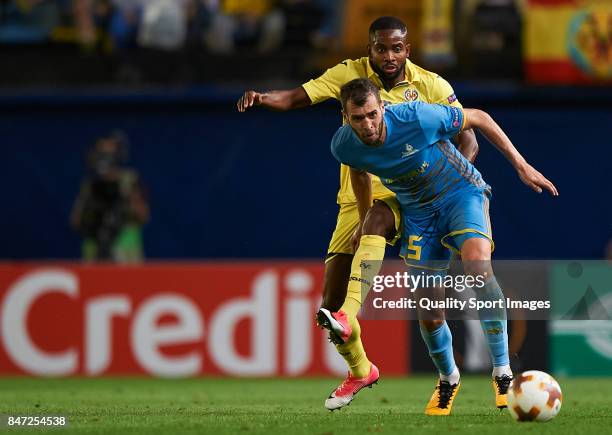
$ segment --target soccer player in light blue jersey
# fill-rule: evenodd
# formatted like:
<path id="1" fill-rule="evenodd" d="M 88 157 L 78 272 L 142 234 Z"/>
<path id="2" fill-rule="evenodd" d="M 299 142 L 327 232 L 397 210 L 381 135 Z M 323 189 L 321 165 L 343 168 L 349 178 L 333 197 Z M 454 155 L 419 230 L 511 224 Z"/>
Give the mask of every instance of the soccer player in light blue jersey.
<path id="1" fill-rule="evenodd" d="M 478 170 L 456 150 L 448 140 L 464 129 L 477 128 L 510 162 L 523 182 L 538 193 L 547 190 L 554 196 L 558 195 L 556 187 L 539 172 L 527 163 L 503 131 L 488 114 L 480 110 L 413 102 L 384 106 L 377 87 L 367 79 L 355 79 L 341 88 L 341 100 L 346 124 L 337 131 L 332 140 L 331 149 L 335 158 L 351 168 L 351 181 L 358 201 L 361 223 L 359 246 L 353 261 L 346 300 L 341 311 L 354 315 L 362 302 L 362 286 L 369 288 L 373 277 L 378 274 L 384 254 L 385 235 L 376 233 L 367 213 L 372 203 L 369 173 L 378 176 L 386 187 L 395 193 L 400 204 L 403 223 L 401 255 L 408 266 L 429 271 L 434 274 L 444 274 L 453 251 L 460 255 L 467 275 L 487 277 L 483 287 L 475 290 L 478 298 L 490 300 L 503 299 L 503 293 L 493 274 L 490 263 L 493 246 L 488 210 L 491 191 Z M 424 412 L 429 415 L 449 415 L 460 384 L 460 376 L 453 357 L 451 333 L 441 313 L 436 319 L 419 319 L 421 333 L 440 376 L 437 386 Z M 507 390 L 513 376 L 509 364 L 506 312 L 502 308 L 492 317 L 481 315 L 481 324 L 487 340 L 493 364 L 492 376 L 497 408 L 507 407 Z M 336 335 L 349 340 L 352 332 L 350 321 L 338 321 L 328 326 Z"/>

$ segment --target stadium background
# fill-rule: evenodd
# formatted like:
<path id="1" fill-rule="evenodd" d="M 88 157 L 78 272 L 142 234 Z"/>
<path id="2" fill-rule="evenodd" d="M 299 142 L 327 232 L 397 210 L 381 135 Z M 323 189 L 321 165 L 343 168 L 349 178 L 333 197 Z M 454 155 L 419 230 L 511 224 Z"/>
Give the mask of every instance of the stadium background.
<path id="1" fill-rule="evenodd" d="M 520 2 L 454 1 L 378 2 L 374 8 L 359 0 L 279 2 L 287 30 L 278 48 L 257 54 L 257 35 L 251 35 L 227 51 L 200 42 L 216 6 L 220 15 L 251 14 L 256 20 L 275 10 L 271 2 L 202 2 L 202 23 L 190 16 L 199 31 L 188 33 L 183 45 L 167 47 L 165 38 L 129 39 L 108 20 L 90 18 L 97 31 L 88 35 L 83 3 L 2 1 L 0 93 L 2 148 L 0 175 L 5 205 L 0 220 L 4 230 L 0 247 L 0 294 L 1 320 L 0 373 L 53 376 L 139 374 L 159 376 L 286 376 L 343 374 L 343 366 L 322 334 L 312 328 L 311 319 L 320 297 L 323 258 L 335 221 L 338 166 L 329 152 L 329 139 L 341 121 L 338 105 L 332 102 L 282 115 L 257 109 L 240 115 L 233 104 L 244 90 L 294 87 L 344 58 L 362 56 L 367 26 L 374 17 L 387 13 L 399 15 L 409 23 L 414 61 L 447 77 L 465 107 L 485 108 L 503 126 L 523 154 L 559 187 L 560 199 L 535 195 L 521 184 L 508 164 L 481 136 L 477 164 L 495 194 L 491 209 L 497 259 L 604 259 L 612 234 L 610 123 L 612 119 L 612 41 L 593 24 L 612 20 L 611 4 L 605 1 L 533 0 Z M 79 239 L 67 220 L 84 171 L 83 157 L 96 138 L 118 128 L 130 138 L 130 165 L 138 170 L 146 187 L 152 218 L 144 228 L 146 262 L 136 265 L 80 264 Z M 530 321 L 520 355 L 524 365 L 565 375 L 612 375 L 612 353 L 605 341 L 590 341 L 587 333 L 555 337 L 550 324 Z M 389 375 L 432 370 L 414 327 L 404 322 L 386 343 L 376 339 L 393 325 L 366 320 L 364 330 L 367 351 Z M 457 348 L 465 351 L 466 325 L 457 324 Z M 571 355 L 556 358 L 566 344 L 579 349 L 580 361 Z M 611 290 L 608 283 L 592 289 L 600 299 Z M 468 369 L 487 372 L 488 368 L 474 362 Z M 120 11 L 124 2 L 101 2 Z M 158 11 L 174 11 L 160 0 Z M 149 31 L 160 31 L 153 19 Z"/>

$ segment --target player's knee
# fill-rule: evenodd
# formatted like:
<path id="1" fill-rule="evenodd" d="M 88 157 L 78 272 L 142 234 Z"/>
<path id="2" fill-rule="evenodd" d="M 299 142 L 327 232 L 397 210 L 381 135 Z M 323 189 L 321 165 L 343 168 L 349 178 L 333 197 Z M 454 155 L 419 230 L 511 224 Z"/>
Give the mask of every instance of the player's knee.
<path id="1" fill-rule="evenodd" d="M 378 235 L 389 239 L 393 234 L 395 230 L 395 218 L 393 213 L 385 203 L 379 201 L 374 204 L 367 214 L 365 219 L 362 233 L 370 235 Z"/>
<path id="2" fill-rule="evenodd" d="M 489 239 L 478 237 L 466 239 L 461 248 L 461 257 L 463 264 L 465 274 L 473 276 L 492 273 L 490 264 L 491 254 L 491 245 Z"/>
<path id="3" fill-rule="evenodd" d="M 441 326 L 443 325 L 444 321 L 443 319 L 431 319 L 427 320 L 420 320 L 419 322 L 422 328 L 424 328 L 426 331 L 431 332 L 437 329 Z"/>
<path id="4" fill-rule="evenodd" d="M 463 261 L 485 261 L 490 260 L 491 252 L 490 240 L 483 238 L 470 238 L 464 242 L 461 251 L 461 257 Z"/>

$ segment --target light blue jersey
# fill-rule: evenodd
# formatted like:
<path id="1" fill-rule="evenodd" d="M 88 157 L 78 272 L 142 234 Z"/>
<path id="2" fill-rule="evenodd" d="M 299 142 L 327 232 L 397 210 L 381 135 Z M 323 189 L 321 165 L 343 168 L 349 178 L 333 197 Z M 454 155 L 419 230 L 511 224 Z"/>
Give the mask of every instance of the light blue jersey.
<path id="1" fill-rule="evenodd" d="M 482 191 L 488 187 L 477 169 L 447 140 L 460 132 L 464 119 L 463 110 L 457 107 L 423 103 L 419 101 L 392 105 L 386 107 L 384 118 L 387 128 L 387 138 L 382 145 L 375 147 L 364 144 L 353 131 L 350 125 L 344 125 L 335 133 L 331 146 L 332 154 L 341 162 L 356 169 L 364 170 L 379 177 L 385 186 L 395 193 L 400 204 L 408 210 L 418 214 L 424 214 L 441 209 L 449 197 L 465 189 Z"/>
<path id="2" fill-rule="evenodd" d="M 384 116 L 387 132 L 385 142 L 377 147 L 364 144 L 348 124 L 343 126 L 334 135 L 331 146 L 332 153 L 337 160 L 353 168 L 366 171 L 379 177 L 385 186 L 395 193 L 401 206 L 403 220 L 402 255 L 418 263 L 424 260 L 445 260 L 450 254 L 446 248 L 458 250 L 466 237 L 482 237 L 491 238 L 488 217 L 488 201 L 490 189 L 479 172 L 448 140 L 460 132 L 465 121 L 463 110 L 456 107 L 415 102 L 387 106 Z"/>

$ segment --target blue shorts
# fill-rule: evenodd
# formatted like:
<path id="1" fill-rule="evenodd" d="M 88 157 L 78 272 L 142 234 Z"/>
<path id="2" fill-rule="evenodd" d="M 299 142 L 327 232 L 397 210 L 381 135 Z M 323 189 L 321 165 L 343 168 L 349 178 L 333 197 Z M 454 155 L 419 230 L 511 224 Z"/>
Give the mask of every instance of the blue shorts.
<path id="1" fill-rule="evenodd" d="M 403 223 L 401 251 L 400 255 L 405 261 L 407 265 L 423 269 L 444 270 L 448 268 L 452 252 L 459 253 L 462 245 L 468 238 L 479 237 L 489 239 L 494 250 L 489 214 L 490 191 L 469 190 L 455 194 L 441 210 L 430 214 L 412 213 L 408 210 L 402 209 L 402 219 Z"/>

